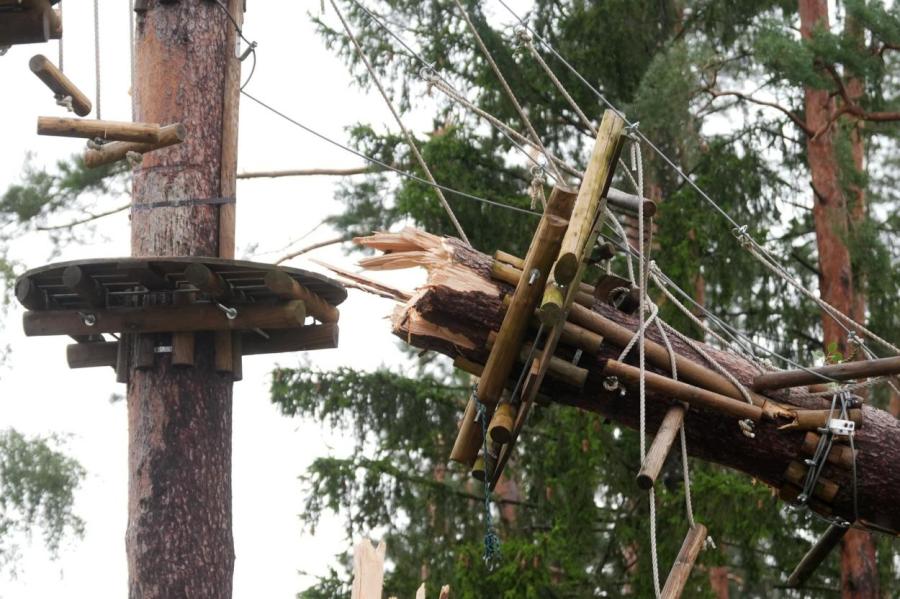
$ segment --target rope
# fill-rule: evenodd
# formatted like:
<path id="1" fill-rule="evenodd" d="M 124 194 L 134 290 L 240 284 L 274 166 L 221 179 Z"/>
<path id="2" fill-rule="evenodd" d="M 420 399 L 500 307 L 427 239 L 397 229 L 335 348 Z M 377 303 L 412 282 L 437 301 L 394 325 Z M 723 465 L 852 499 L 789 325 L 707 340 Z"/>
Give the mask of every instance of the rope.
<path id="1" fill-rule="evenodd" d="M 64 72 L 64 58 L 63 39 L 62 35 L 58 41 L 58 67 L 60 72 Z M 58 8 L 59 16 L 61 22 L 63 15 L 63 4 L 59 2 Z"/>
<path id="2" fill-rule="evenodd" d="M 539 147 L 553 170 L 558 181 L 562 184 L 566 184 L 566 179 L 549 155 L 531 122 L 506 80 L 465 9 L 459 0 L 453 0 L 461 13 L 482 53 L 501 84 L 506 94 L 522 120 L 533 140 Z"/>
<path id="3" fill-rule="evenodd" d="M 442 192 L 411 134 L 404 124 L 392 101 L 383 87 L 374 69 L 337 5 L 336 0 L 329 0 L 341 23 L 343 28 L 365 66 L 369 74 L 405 137 L 407 142 L 414 154 L 419 165 L 425 173 L 437 195 L 440 202 L 462 240 L 471 245 L 462 227 Z"/>
<path id="4" fill-rule="evenodd" d="M 135 38 L 134 33 L 135 29 L 134 14 L 134 0 L 129 0 L 129 38 L 130 60 L 130 78 L 131 94 L 134 95 L 135 71 Z M 135 115 L 134 102 L 132 102 L 132 120 L 135 120 Z"/>
<path id="5" fill-rule="evenodd" d="M 94 0 L 94 25 L 95 59 L 96 96 L 96 114 L 98 120 L 102 119 L 101 106 L 101 65 L 100 42 L 100 28 L 99 5 L 99 0 Z"/>
<path id="6" fill-rule="evenodd" d="M 476 404 L 476 420 L 480 423 L 482 430 L 483 459 L 485 468 L 484 485 L 484 515 L 485 531 L 483 560 L 490 571 L 501 558 L 500 547 L 501 543 L 493 526 L 490 502 L 491 493 L 490 486 L 493 475 L 488 454 L 487 430 L 489 425 L 486 406 L 478 400 L 476 388 L 473 387 L 472 396 Z"/>

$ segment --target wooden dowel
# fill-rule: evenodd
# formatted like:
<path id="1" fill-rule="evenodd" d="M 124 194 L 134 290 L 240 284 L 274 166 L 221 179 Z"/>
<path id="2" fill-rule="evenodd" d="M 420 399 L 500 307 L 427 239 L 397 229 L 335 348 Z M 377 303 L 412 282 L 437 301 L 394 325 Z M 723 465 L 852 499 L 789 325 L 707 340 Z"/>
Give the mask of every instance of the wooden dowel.
<path id="1" fill-rule="evenodd" d="M 562 286 L 569 284 L 574 278 L 582 261 L 595 223 L 605 204 L 603 197 L 607 193 L 623 142 L 624 120 L 614 111 L 606 110 L 600 125 L 594 147 L 580 186 L 568 229 L 562 242 L 558 259 L 553 270 L 555 281 Z"/>
<path id="2" fill-rule="evenodd" d="M 65 137 L 70 137 L 116 141 L 150 143 L 158 143 L 161 135 L 161 127 L 157 124 L 124 122 L 52 117 L 39 117 L 37 131 L 38 135 Z"/>
<path id="3" fill-rule="evenodd" d="M 184 275 L 187 281 L 201 292 L 215 299 L 224 299 L 232 296 L 232 292 L 230 285 L 218 274 L 202 263 L 192 263 L 185 268 Z"/>
<path id="4" fill-rule="evenodd" d="M 158 142 L 152 143 L 131 142 L 119 141 L 105 144 L 99 149 L 89 149 L 84 152 L 84 163 L 87 168 L 95 168 L 125 159 L 129 152 L 136 152 L 140 154 L 144 154 L 182 143 L 187 139 L 187 130 L 181 123 L 177 123 L 161 127 Z"/>
<path id="5" fill-rule="evenodd" d="M 492 278 L 513 285 L 517 285 L 522 275 L 522 270 L 512 265 L 496 258 L 492 265 Z M 594 302 L 594 289 L 591 285 L 581 282 L 579 290 L 576 294 L 575 302 L 590 308 Z M 564 290 L 560 289 L 559 293 L 564 300 Z M 546 292 L 545 290 L 544 301 L 546 301 Z"/>
<path id="6" fill-rule="evenodd" d="M 153 335 L 142 334 L 134 336 L 135 340 L 134 355 L 134 368 L 142 370 L 152 369 L 155 362 L 155 356 L 154 349 L 155 345 Z"/>
<path id="7" fill-rule="evenodd" d="M 232 348 L 232 358 L 233 362 L 231 371 L 233 379 L 236 382 L 243 380 L 243 334 L 239 331 L 233 331 L 231 344 Z"/>
<path id="8" fill-rule="evenodd" d="M 831 524 L 821 538 L 808 550 L 789 577 L 786 586 L 793 588 L 802 587 L 805 583 L 832 551 L 838 545 L 849 529 L 849 527 L 844 527 Z"/>
<path id="9" fill-rule="evenodd" d="M 603 342 L 603 337 L 591 331 L 567 321 L 563 325 L 560 342 L 571 347 L 581 350 L 590 355 L 595 355 L 599 353 Z"/>
<path id="10" fill-rule="evenodd" d="M 92 104 L 90 100 L 76 85 L 45 56 L 38 54 L 30 59 L 29 66 L 32 72 L 56 95 L 62 97 L 71 97 L 73 112 L 82 117 L 87 116 L 92 111 Z"/>
<path id="11" fill-rule="evenodd" d="M 695 524 L 688 532 L 667 578 L 661 593 L 661 599 L 680 599 L 700 551 L 707 537 L 707 528 L 701 524 Z"/>
<path id="12" fill-rule="evenodd" d="M 580 388 L 583 387 L 587 379 L 588 373 L 587 369 L 579 367 L 564 359 L 553 356 L 547 371 L 548 375 L 555 379 L 572 386 Z M 518 359 L 518 363 L 524 363 L 528 358 L 531 353 L 532 343 L 526 342 L 522 344 Z M 486 341 L 486 346 L 489 350 L 494 346 L 497 334 L 491 331 Z M 534 352 L 535 358 L 539 356 L 539 352 Z"/>
<path id="13" fill-rule="evenodd" d="M 684 420 L 686 409 L 681 405 L 676 404 L 669 408 L 648 450 L 636 480 L 639 487 L 643 489 L 650 489 L 654 484 L 676 439 Z"/>
<path id="14" fill-rule="evenodd" d="M 538 303 L 553 261 L 559 250 L 561 240 L 565 232 L 567 220 L 553 212 L 561 210 L 560 206 L 571 204 L 574 193 L 568 189 L 556 187 L 551 194 L 548 206 L 539 223 L 526 257 L 523 271 L 525 275 L 519 278 L 511 303 L 504 316 L 495 346 L 490 354 L 478 384 L 477 393 L 480 401 L 490 409 L 496 405 L 517 358 L 526 333 L 530 317 Z M 451 460 L 470 465 L 477 455 L 478 440 L 481 436 L 480 428 L 475 421 L 475 413 L 468 408 L 450 455 Z M 529 280 L 531 271 L 536 271 L 538 275 L 535 280 Z"/>
<path id="15" fill-rule="evenodd" d="M 645 218 L 649 218 L 655 215 L 657 210 L 657 204 L 652 200 L 618 190 L 614 188 L 609 188 L 606 196 L 609 206 L 632 213 L 637 214 L 639 210 L 639 205 L 643 203 L 643 210 Z"/>
<path id="16" fill-rule="evenodd" d="M 719 394 L 744 401 L 742 394 L 730 381 L 723 376 L 683 356 L 676 354 L 676 363 L 680 379 Z M 633 336 L 634 332 L 580 305 L 573 304 L 569 312 L 568 319 L 578 325 L 603 336 L 605 341 L 619 347 L 625 347 Z M 648 363 L 667 372 L 672 368 L 667 348 L 649 339 L 645 339 L 645 350 Z M 755 406 L 762 407 L 767 418 L 771 419 L 782 418 L 793 418 L 793 413 L 765 397 L 751 391 L 749 394 Z"/>
<path id="17" fill-rule="evenodd" d="M 820 476 L 817 481 L 813 492 L 813 496 L 828 504 L 832 503 L 839 490 L 839 484 Z M 796 461 L 793 461 L 789 463 L 784 475 L 784 479 L 802 489 L 803 487 L 808 468 L 807 466 Z"/>
<path id="18" fill-rule="evenodd" d="M 825 426 L 830 416 L 839 417 L 839 413 L 832 414 L 831 410 L 796 410 L 794 419 L 789 423 L 778 428 L 781 430 L 803 430 L 814 431 Z M 852 409 L 848 410 L 848 418 L 855 423 L 856 428 L 861 428 L 863 425 L 863 411 L 860 409 Z"/>
<path id="19" fill-rule="evenodd" d="M 323 323 L 336 323 L 339 319 L 339 312 L 337 308 L 303 286 L 286 272 L 279 270 L 268 272 L 264 281 L 269 290 L 283 299 L 296 299 L 304 301 L 309 315 Z"/>
<path id="20" fill-rule="evenodd" d="M 802 370 L 794 370 L 761 374 L 754 379 L 753 388 L 758 391 L 796 387 L 821 383 L 823 377 L 841 381 L 886 376 L 900 375 L 900 356 L 886 358 L 867 360 L 854 361 Z"/>
<path id="21" fill-rule="evenodd" d="M 303 302 L 296 300 L 279 305 L 251 305 L 239 306 L 236 318 L 231 320 L 216 306 L 201 304 L 174 307 L 162 306 L 82 311 L 70 310 L 26 312 L 23 317 L 24 333 L 29 336 L 68 335 L 90 335 L 119 332 L 146 333 L 229 330 L 274 329 L 294 328 L 302 325 L 305 318 L 305 310 Z M 94 325 L 88 324 L 93 319 Z"/>
<path id="22" fill-rule="evenodd" d="M 826 457 L 826 462 L 833 465 L 849 470 L 852 468 L 854 457 L 854 451 L 847 445 L 833 443 L 831 449 Z M 806 433 L 801 449 L 801 455 L 813 457 L 818 446 L 821 436 L 811 431 Z"/>
<path id="23" fill-rule="evenodd" d="M 647 389 L 651 391 L 665 396 L 683 401 L 696 408 L 705 408 L 737 418 L 758 421 L 762 419 L 764 413 L 760 407 L 717 393 L 663 376 L 650 371 L 645 371 L 645 380 Z M 608 360 L 602 373 L 608 376 L 614 376 L 623 381 L 632 385 L 640 384 L 640 369 L 614 360 Z"/>
<path id="24" fill-rule="evenodd" d="M 92 278 L 79 266 L 72 265 L 66 268 L 63 272 L 62 282 L 64 286 L 77 295 L 85 302 L 91 306 L 99 308 L 105 305 L 106 301 L 106 294 L 101 284 Z"/>
<path id="25" fill-rule="evenodd" d="M 511 404 L 507 402 L 502 402 L 497 407 L 490 421 L 488 431 L 489 436 L 495 443 L 502 444 L 508 443 L 511 438 L 513 428 L 516 416 L 516 408 Z"/>
<path id="26" fill-rule="evenodd" d="M 232 331 L 228 330 L 221 330 L 214 333 L 214 363 L 216 371 L 220 373 L 232 373 L 234 363 L 232 349 Z"/>
<path id="27" fill-rule="evenodd" d="M 195 334 L 191 332 L 174 332 L 172 335 L 172 365 L 178 367 L 193 367 L 195 363 Z"/>
<path id="28" fill-rule="evenodd" d="M 459 356 L 454 359 L 453 366 L 469 374 L 480 377 L 483 372 L 484 366 L 460 356 Z"/>
<path id="29" fill-rule="evenodd" d="M 46 299 L 43 294 L 32 279 L 25 277 L 16 281 L 15 288 L 15 292 L 17 300 L 27 309 L 32 310 L 44 308 L 46 304 Z"/>
<path id="30" fill-rule="evenodd" d="M 594 260 L 601 261 L 609 260 L 617 254 L 615 246 L 610 242 L 603 242 L 605 243 L 597 244 L 595 249 L 591 256 Z"/>

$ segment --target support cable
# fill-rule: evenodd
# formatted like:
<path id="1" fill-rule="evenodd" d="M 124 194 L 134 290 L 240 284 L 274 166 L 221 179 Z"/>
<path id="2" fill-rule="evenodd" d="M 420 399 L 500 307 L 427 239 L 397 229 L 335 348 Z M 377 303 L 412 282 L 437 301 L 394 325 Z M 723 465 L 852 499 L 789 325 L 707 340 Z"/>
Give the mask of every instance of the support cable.
<path id="1" fill-rule="evenodd" d="M 94 35 L 95 57 L 95 76 L 96 98 L 96 115 L 98 120 L 102 119 L 101 106 L 101 61 L 100 38 L 100 27 L 99 4 L 99 0 L 94 0 Z"/>

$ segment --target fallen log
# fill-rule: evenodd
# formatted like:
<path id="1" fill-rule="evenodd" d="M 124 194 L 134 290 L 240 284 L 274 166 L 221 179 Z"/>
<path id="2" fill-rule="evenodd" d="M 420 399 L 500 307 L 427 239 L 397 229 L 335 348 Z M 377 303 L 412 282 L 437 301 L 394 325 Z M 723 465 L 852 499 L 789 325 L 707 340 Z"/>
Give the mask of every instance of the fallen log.
<path id="1" fill-rule="evenodd" d="M 409 228 L 401 233 L 380 233 L 356 240 L 358 244 L 387 253 L 361 260 L 360 265 L 371 271 L 423 267 L 429 272 L 427 282 L 395 309 L 392 318 L 392 332 L 414 347 L 440 352 L 461 362 L 483 366 L 489 355 L 489 337 L 500 328 L 506 309 L 503 298 L 512 292 L 512 285 L 492 277 L 494 258 L 480 253 L 456 239 L 439 237 Z M 814 396 L 804 389 L 786 389 L 752 394 L 777 406 L 776 418 L 762 418 L 755 426 L 755 439 L 742 433 L 737 417 L 709 406 L 693 405 L 684 414 L 688 451 L 692 456 L 742 471 L 778 491 L 793 490 L 788 474 L 794 462 L 804 463 L 806 431 L 783 427 L 785 414 L 829 409 L 830 398 Z M 894 467 L 900 457 L 900 422 L 888 413 L 863 404 L 856 436 L 859 523 L 890 534 L 900 534 L 900 470 Z M 604 371 L 610 361 L 618 361 L 622 346 L 605 337 L 595 353 L 581 351 L 576 365 L 589 371 L 585 384 L 579 389 L 547 378 L 541 391 L 556 403 L 603 414 L 617 423 L 635 429 L 638 425 L 637 389 L 628 381 L 618 381 L 625 389 L 611 389 Z M 825 514 L 854 521 L 851 473 L 842 460 L 830 460 L 823 469 L 822 478 L 838 485 L 831 503 L 813 502 L 812 507 Z M 704 345 L 707 354 L 749 388 L 762 369 L 742 357 Z M 648 390 L 647 431 L 655 433 L 675 399 L 661 391 Z M 637 330 L 637 319 L 598 301 L 590 310 L 630 331 Z M 681 340 L 669 336 L 677 357 L 707 367 L 706 359 Z M 577 350 L 563 341 L 556 355 L 571 361 Z M 648 363 L 648 371 L 668 377 L 669 373 L 661 365 Z M 650 327 L 646 337 L 657 344 L 662 342 L 656 327 Z M 633 364 L 636 351 L 624 361 Z M 702 381 L 692 383 L 703 388 Z"/>

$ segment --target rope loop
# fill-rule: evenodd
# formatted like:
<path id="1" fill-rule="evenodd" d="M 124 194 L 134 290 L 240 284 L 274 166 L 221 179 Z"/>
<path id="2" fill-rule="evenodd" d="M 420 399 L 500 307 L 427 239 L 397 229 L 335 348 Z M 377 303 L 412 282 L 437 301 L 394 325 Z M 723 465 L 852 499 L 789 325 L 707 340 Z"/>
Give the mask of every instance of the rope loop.
<path id="1" fill-rule="evenodd" d="M 73 99 L 71 95 L 55 94 L 56 105 L 66 108 L 68 112 L 74 112 Z"/>
<path id="2" fill-rule="evenodd" d="M 514 34 L 517 41 L 520 46 L 524 46 L 526 47 L 531 46 L 533 38 L 532 38 L 531 34 L 527 28 L 523 26 L 517 26 L 514 30 Z"/>
<path id="3" fill-rule="evenodd" d="M 741 432 L 744 436 L 750 439 L 756 439 L 755 429 L 755 425 L 753 421 L 749 419 L 743 419 L 738 422 Z"/>

